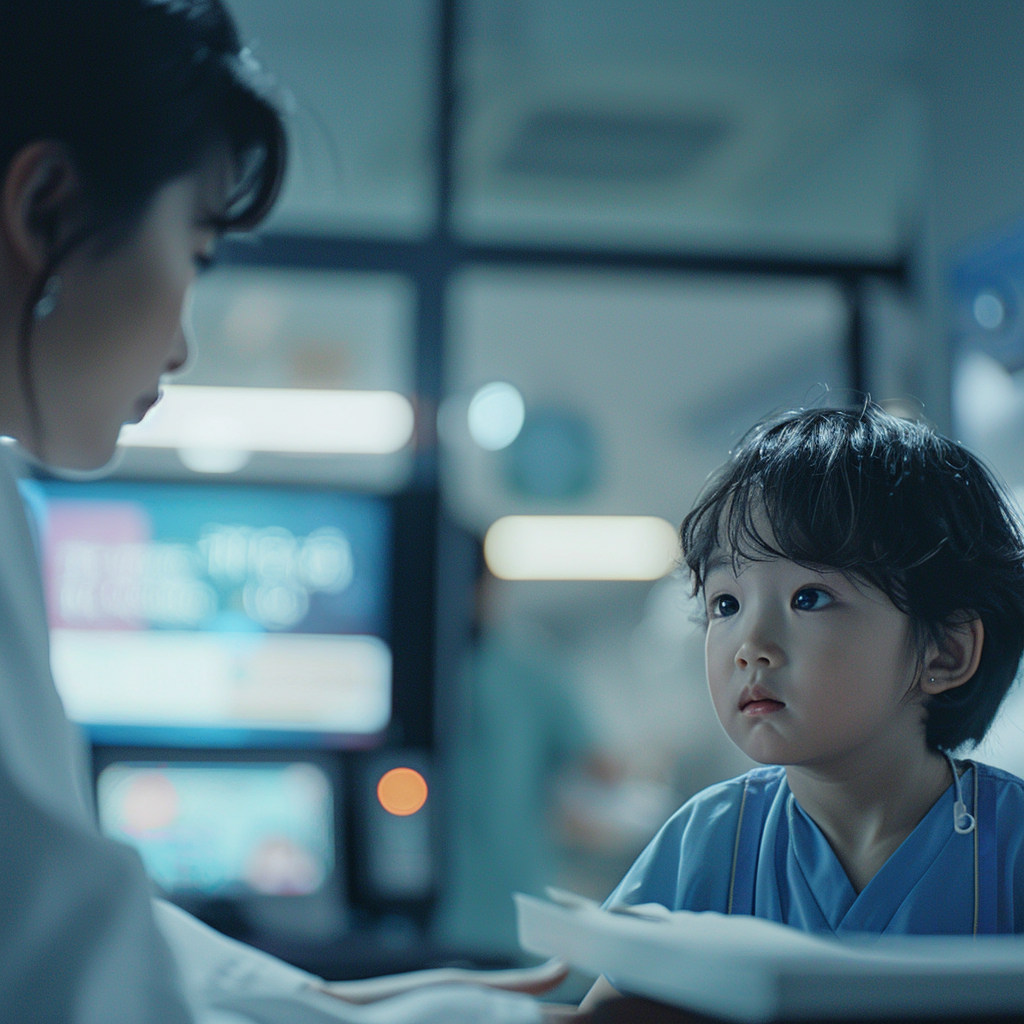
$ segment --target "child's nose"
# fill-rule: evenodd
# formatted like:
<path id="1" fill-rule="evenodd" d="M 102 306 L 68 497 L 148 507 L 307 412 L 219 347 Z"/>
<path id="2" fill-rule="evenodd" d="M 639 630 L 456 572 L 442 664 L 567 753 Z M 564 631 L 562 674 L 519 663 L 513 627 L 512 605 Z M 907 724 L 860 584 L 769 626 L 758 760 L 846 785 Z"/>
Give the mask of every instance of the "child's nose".
<path id="1" fill-rule="evenodd" d="M 741 669 L 745 670 L 755 668 L 779 668 L 784 662 L 784 654 L 780 646 L 759 631 L 752 633 L 745 638 L 736 652 L 735 659 L 736 665 Z"/>

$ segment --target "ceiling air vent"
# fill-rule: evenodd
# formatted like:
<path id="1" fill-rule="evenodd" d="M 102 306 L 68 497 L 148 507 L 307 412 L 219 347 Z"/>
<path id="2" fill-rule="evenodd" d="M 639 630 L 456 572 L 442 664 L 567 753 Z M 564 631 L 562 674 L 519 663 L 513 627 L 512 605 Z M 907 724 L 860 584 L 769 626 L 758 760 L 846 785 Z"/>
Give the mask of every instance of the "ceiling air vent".
<path id="1" fill-rule="evenodd" d="M 618 183 L 650 183 L 684 177 L 726 139 L 730 132 L 730 124 L 721 117 L 649 115 L 634 113 L 567 111 L 534 112 L 523 119 L 501 163 L 503 171 L 524 176 Z"/>

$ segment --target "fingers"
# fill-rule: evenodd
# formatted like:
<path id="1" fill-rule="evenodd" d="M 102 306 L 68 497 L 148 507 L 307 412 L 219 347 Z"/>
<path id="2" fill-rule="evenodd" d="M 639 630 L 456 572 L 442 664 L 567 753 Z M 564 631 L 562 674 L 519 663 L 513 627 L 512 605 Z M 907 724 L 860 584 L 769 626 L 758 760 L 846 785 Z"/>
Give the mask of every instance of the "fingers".
<path id="1" fill-rule="evenodd" d="M 373 1002 L 424 987 L 443 984 L 459 984 L 472 985 L 531 995 L 540 995 L 552 990 L 564 981 L 569 972 L 567 965 L 558 960 L 551 960 L 537 967 L 508 970 L 484 971 L 446 968 L 427 970 L 392 976 L 345 982 L 329 982 L 317 987 L 326 993 L 350 1003 L 361 1004 Z"/>
<path id="2" fill-rule="evenodd" d="M 561 960 L 553 959 L 537 967 L 517 971 L 475 972 L 482 976 L 477 982 L 491 987 L 533 995 L 544 994 L 556 988 L 565 980 L 569 973 L 569 967 Z M 488 980 L 488 975 L 493 975 L 493 980 Z"/>

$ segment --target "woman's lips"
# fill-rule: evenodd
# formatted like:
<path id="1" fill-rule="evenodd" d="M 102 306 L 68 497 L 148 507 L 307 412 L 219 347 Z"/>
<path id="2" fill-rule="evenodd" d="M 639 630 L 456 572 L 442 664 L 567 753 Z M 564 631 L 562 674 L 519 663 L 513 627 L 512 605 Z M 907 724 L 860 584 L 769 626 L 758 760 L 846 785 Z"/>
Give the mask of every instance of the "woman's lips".
<path id="1" fill-rule="evenodd" d="M 780 710 L 786 706 L 783 702 L 772 699 L 760 699 L 749 701 L 741 707 L 741 713 L 751 716 L 761 716 L 768 715 Z"/>
<path id="2" fill-rule="evenodd" d="M 157 392 L 143 396 L 137 400 L 132 407 L 132 416 L 124 422 L 131 424 L 139 423 L 150 409 L 158 402 L 161 397 L 161 393 Z"/>

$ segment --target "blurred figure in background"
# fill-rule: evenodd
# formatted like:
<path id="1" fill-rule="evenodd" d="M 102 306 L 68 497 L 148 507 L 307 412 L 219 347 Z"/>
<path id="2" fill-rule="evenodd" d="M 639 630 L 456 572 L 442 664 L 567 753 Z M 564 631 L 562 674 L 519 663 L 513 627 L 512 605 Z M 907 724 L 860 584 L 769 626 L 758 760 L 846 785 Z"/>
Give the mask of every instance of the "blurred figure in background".
<path id="1" fill-rule="evenodd" d="M 555 795 L 558 779 L 570 770 L 601 774 L 613 770 L 598 749 L 593 733 L 574 697 L 572 685 L 558 656 L 538 637 L 515 632 L 501 621 L 500 603 L 502 583 L 488 571 L 478 544 L 472 644 L 463 664 L 460 682 L 460 713 L 451 760 L 451 855 L 449 883 L 439 917 L 439 931 L 446 941 L 478 953 L 515 959 L 519 956 L 512 892 L 542 893 L 558 876 L 558 850 L 554 839 Z"/>

